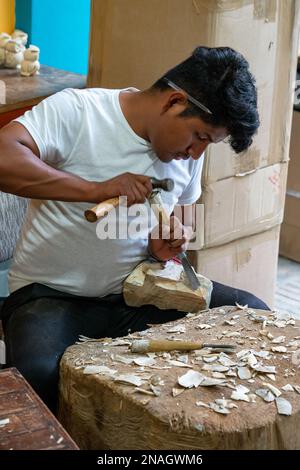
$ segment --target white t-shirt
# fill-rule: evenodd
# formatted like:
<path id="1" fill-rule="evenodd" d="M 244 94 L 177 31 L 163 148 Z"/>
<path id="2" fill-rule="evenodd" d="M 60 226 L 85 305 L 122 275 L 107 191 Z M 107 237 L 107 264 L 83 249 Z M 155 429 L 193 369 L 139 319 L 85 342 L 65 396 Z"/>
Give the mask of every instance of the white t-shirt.
<path id="1" fill-rule="evenodd" d="M 175 180 L 175 189 L 170 193 L 163 192 L 162 199 L 170 205 L 170 212 L 175 204 L 192 204 L 200 197 L 201 191 L 200 181 L 203 159 L 175 160 L 169 163 L 163 163 L 157 158 L 149 143 L 134 132 L 124 116 L 119 103 L 119 94 L 121 90 L 93 89 L 78 90 L 67 89 L 48 98 L 16 120 L 27 129 L 39 148 L 41 160 L 57 169 L 77 175 L 90 181 L 104 181 L 126 172 L 153 176 L 160 179 L 170 177 Z M 83 214 L 92 204 L 39 200 L 31 200 L 25 221 L 15 250 L 13 262 L 9 275 L 9 287 L 11 292 L 31 283 L 37 282 L 61 291 L 81 296 L 100 297 L 122 291 L 122 283 L 138 263 L 147 257 L 147 230 L 143 230 L 136 236 L 129 238 L 110 238 L 104 239 L 98 236 L 103 232 L 104 218 L 101 225 L 87 222 Z M 136 218 L 132 215 L 125 224 L 134 226 Z M 121 218 L 127 215 L 127 210 L 122 209 Z M 118 216 L 119 208 L 114 215 Z"/>

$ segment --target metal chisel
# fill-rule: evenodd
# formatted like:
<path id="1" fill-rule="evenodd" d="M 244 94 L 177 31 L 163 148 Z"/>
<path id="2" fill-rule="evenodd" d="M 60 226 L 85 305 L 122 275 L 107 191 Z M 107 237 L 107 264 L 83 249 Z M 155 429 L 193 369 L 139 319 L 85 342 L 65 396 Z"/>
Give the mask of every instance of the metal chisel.
<path id="1" fill-rule="evenodd" d="M 178 258 L 181 262 L 184 269 L 185 273 L 192 288 L 192 290 L 196 290 L 200 287 L 200 283 L 198 278 L 185 252 L 184 252 L 177 255 L 176 258 Z"/>
<path id="2" fill-rule="evenodd" d="M 158 220 L 162 219 L 161 220 L 165 225 L 169 225 L 169 217 L 167 213 L 166 213 L 164 209 L 162 200 L 160 196 L 159 191 L 153 191 L 149 200 L 152 208 Z M 199 280 L 196 275 L 194 270 L 189 261 L 185 252 L 176 255 L 176 258 L 181 261 L 183 268 L 192 289 L 193 290 L 197 290 L 200 286 Z"/>

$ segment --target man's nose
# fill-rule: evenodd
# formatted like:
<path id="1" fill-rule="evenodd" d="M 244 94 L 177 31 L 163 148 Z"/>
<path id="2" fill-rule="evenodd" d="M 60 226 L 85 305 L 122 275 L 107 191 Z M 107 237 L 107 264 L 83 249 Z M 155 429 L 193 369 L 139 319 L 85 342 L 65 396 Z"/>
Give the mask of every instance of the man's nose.
<path id="1" fill-rule="evenodd" d="M 195 160 L 199 159 L 208 146 L 210 142 L 197 142 L 199 143 L 194 143 L 188 148 L 187 153 Z"/>

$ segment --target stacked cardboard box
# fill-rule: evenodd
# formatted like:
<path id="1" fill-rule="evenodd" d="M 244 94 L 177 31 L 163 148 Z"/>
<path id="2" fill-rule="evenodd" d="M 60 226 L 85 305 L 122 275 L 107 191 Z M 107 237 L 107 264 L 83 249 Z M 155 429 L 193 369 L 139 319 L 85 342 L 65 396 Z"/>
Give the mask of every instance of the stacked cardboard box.
<path id="1" fill-rule="evenodd" d="M 300 140 L 299 136 L 300 132 L 300 111 L 294 111 L 293 117 L 292 133 L 290 151 L 290 159 L 287 186 L 284 220 L 282 225 L 280 239 L 280 254 L 293 260 L 300 262 Z"/>
<path id="2" fill-rule="evenodd" d="M 236 156 L 226 144 L 211 146 L 206 155 L 202 181 L 203 191 L 201 201 L 204 205 L 204 218 L 198 222 L 198 232 L 203 235 L 201 250 L 190 253 L 198 271 L 220 282 L 251 290 L 272 305 L 278 249 L 278 227 L 282 220 L 286 179 L 292 108 L 292 92 L 297 56 L 296 48 L 299 23 L 299 0 L 229 0 L 163 0 L 105 0 L 101 2 L 94 0 L 92 4 L 92 19 L 88 84 L 92 86 L 115 87 L 135 86 L 139 88 L 148 87 L 169 68 L 184 59 L 197 45 L 218 46 L 231 46 L 245 55 L 257 80 L 261 127 L 250 150 L 241 156 Z M 248 252 L 241 275 L 240 263 L 235 262 L 237 253 Z"/>
<path id="3" fill-rule="evenodd" d="M 233 12 L 219 14 L 216 43 L 235 46 L 237 37 L 241 37 L 237 47 L 248 59 L 257 80 L 261 126 L 250 150 L 243 155 L 235 155 L 226 144 L 211 146 L 207 153 L 202 181 L 203 191 L 201 201 L 204 205 L 204 232 L 203 249 L 191 255 L 198 271 L 214 280 L 243 289 L 251 291 L 272 306 L 276 281 L 279 227 L 283 217 L 292 106 L 293 74 L 296 67 L 296 54 L 299 13 L 294 2 L 259 2 L 260 6 L 271 10 L 259 10 L 258 2 L 248 2 Z M 265 19 L 250 16 L 254 12 L 263 14 Z M 247 35 L 243 35 L 241 31 L 247 31 Z M 259 43 L 259 50 L 254 46 Z"/>

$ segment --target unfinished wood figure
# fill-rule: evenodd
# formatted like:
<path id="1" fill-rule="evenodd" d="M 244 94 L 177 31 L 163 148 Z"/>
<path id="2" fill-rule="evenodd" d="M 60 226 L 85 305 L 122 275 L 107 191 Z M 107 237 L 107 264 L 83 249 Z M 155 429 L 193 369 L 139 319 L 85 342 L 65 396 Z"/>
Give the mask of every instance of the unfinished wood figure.
<path id="1" fill-rule="evenodd" d="M 31 44 L 29 48 L 25 50 L 24 55 L 24 59 L 21 64 L 21 70 L 20 72 L 22 76 L 27 76 L 25 77 L 36 75 L 34 74 L 39 74 L 40 67 L 39 58 L 40 49 L 36 46 L 32 45 Z"/>
<path id="2" fill-rule="evenodd" d="M 8 68 L 20 68 L 21 65 L 20 65 L 23 60 L 23 56 L 25 48 L 21 42 L 17 39 L 16 40 L 12 39 L 11 39 L 9 40 L 8 40 L 5 46 L 6 51 L 5 62 L 5 67 Z"/>
<path id="3" fill-rule="evenodd" d="M 128 276 L 123 285 L 123 294 L 125 302 L 130 306 L 140 306 L 149 304 L 154 305 L 161 309 L 175 309 L 186 312 L 195 312 L 208 308 L 212 290 L 212 282 L 203 276 L 196 274 L 200 282 L 200 287 L 194 292 L 190 287 L 185 275 L 182 265 L 171 260 L 166 263 L 153 263 L 146 261 L 142 263 Z"/>
<path id="4" fill-rule="evenodd" d="M 17 29 L 12 33 L 12 39 L 17 40 L 24 46 L 26 46 L 28 39 L 28 34 L 21 30 Z"/>
<path id="5" fill-rule="evenodd" d="M 2 66 L 5 64 L 6 50 L 6 43 L 7 43 L 9 39 L 11 39 L 10 35 L 6 33 L 0 33 L 0 66 Z"/>

